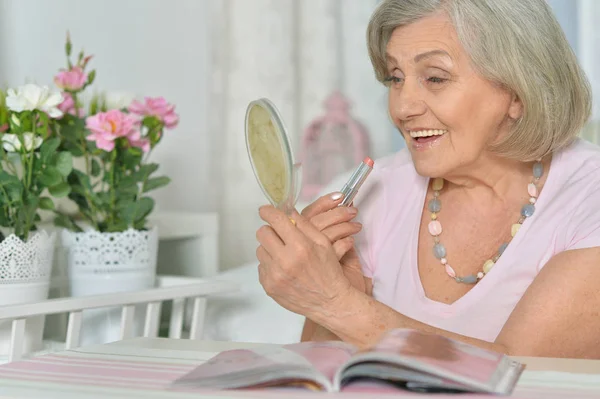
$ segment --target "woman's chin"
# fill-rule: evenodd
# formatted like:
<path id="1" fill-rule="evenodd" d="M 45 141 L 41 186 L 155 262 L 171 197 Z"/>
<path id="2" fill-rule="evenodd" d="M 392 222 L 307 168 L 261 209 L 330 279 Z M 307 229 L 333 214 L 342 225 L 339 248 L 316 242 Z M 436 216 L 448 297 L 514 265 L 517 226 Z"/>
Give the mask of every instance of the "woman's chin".
<path id="1" fill-rule="evenodd" d="M 423 177 L 432 178 L 439 177 L 443 177 L 445 173 L 445 169 L 437 162 L 414 162 L 414 166 L 417 174 Z"/>

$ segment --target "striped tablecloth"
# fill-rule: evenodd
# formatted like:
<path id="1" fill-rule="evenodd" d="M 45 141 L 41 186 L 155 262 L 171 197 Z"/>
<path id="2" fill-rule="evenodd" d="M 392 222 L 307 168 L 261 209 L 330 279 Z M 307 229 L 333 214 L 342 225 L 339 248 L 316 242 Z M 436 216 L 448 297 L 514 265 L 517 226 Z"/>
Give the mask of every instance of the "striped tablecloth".
<path id="1" fill-rule="evenodd" d="M 11 397 L 59 399 L 82 398 L 193 398 L 206 397 L 223 398 L 227 397 L 266 398 L 298 398 L 321 397 L 334 398 L 340 396 L 348 398 L 365 396 L 351 393 L 338 394 L 303 392 L 231 391 L 219 391 L 215 392 L 172 390 L 170 383 L 197 365 L 215 355 L 214 349 L 193 351 L 175 348 L 179 343 L 162 340 L 152 347 L 148 345 L 104 345 L 45 355 L 0 366 L 0 398 Z M 549 371 L 525 371 L 512 397 L 528 399 L 567 398 L 600 398 L 600 375 Z M 423 398 L 429 395 L 398 393 L 401 398 Z M 431 395 L 436 398 L 458 398 L 462 395 Z M 470 399 L 490 398 L 488 395 L 464 395 Z"/>

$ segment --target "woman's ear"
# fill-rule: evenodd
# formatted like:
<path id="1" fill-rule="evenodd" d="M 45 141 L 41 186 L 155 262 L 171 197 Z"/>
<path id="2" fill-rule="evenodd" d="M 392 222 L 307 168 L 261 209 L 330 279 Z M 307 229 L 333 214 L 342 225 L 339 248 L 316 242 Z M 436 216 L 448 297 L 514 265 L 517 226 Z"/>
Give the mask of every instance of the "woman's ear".
<path id="1" fill-rule="evenodd" d="M 516 120 L 517 120 L 522 116 L 523 112 L 523 105 L 520 99 L 517 95 L 513 93 L 512 96 L 511 103 L 509 107 L 508 114 L 511 119 Z"/>

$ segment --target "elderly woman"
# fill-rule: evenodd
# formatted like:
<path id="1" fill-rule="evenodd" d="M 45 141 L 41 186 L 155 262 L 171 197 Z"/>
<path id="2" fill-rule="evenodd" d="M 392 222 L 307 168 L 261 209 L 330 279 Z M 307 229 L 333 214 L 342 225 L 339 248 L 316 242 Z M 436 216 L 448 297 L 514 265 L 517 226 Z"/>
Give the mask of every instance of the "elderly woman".
<path id="1" fill-rule="evenodd" d="M 368 29 L 368 48 L 377 78 L 389 88 L 389 116 L 406 141 L 406 149 L 377 162 L 374 170 L 352 207 L 337 207 L 341 196 L 335 193 L 317 200 L 295 217 L 296 225 L 274 207 L 261 207 L 260 216 L 268 223 L 257 232 L 260 281 L 267 293 L 284 307 L 306 317 L 302 340 L 340 339 L 367 347 L 389 328 L 409 328 L 431 332 L 511 355 L 600 358 L 600 149 L 575 138 L 590 114 L 590 92 L 587 80 L 545 0 L 384 0 L 373 14 Z"/>

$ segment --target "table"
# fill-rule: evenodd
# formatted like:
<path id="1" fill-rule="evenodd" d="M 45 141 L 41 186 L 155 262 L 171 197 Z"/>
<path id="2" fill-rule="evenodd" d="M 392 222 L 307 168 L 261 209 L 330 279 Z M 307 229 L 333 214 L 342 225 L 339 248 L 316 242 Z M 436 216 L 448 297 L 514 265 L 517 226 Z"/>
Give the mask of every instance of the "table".
<path id="1" fill-rule="evenodd" d="M 159 338 L 136 338 L 107 344 L 84 347 L 34 359 L 45 367 L 45 372 L 30 378 L 25 374 L 12 376 L 0 368 L 0 398 L 57 398 L 61 399 L 82 398 L 199 398 L 281 398 L 281 392 L 222 391 L 206 394 L 166 391 L 162 386 L 223 350 L 251 348 L 266 344 L 202 341 Z M 537 399 L 574 397 L 581 398 L 600 397 L 600 361 L 582 360 L 530 358 L 516 358 L 527 366 L 513 395 L 514 398 Z M 92 367 L 96 372 L 93 377 L 99 379 L 94 385 L 88 384 L 81 379 L 74 381 L 56 381 L 55 377 L 65 366 L 65 360 L 76 366 Z M 291 392 L 285 398 L 352 398 L 360 396 L 347 393 L 343 394 Z M 401 394 L 401 398 L 419 398 L 430 397 L 419 394 Z M 464 397 L 469 399 L 490 398 L 492 396 L 472 394 Z M 120 367 L 115 367 L 115 361 L 119 361 Z M 431 397 L 440 398 L 446 397 L 437 395 Z M 453 398 L 458 396 L 445 396 Z"/>

